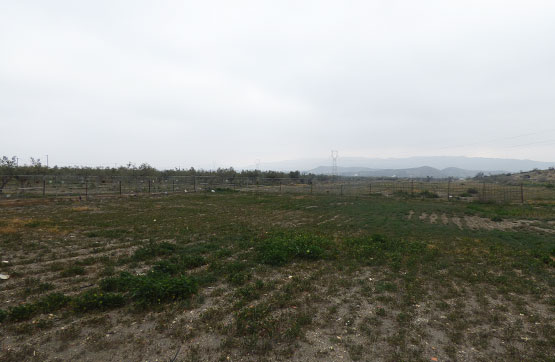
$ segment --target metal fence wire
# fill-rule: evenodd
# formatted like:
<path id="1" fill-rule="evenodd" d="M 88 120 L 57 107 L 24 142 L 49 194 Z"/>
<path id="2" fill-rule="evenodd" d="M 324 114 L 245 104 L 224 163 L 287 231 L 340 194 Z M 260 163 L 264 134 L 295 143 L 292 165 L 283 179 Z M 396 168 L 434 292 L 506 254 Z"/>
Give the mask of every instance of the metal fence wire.
<path id="1" fill-rule="evenodd" d="M 509 203 L 548 200 L 555 201 L 555 188 L 547 186 L 529 185 L 508 185 L 493 183 L 483 183 L 472 180 L 377 180 L 365 178 L 351 179 L 340 178 L 326 181 L 306 178 L 281 178 L 194 176 L 148 177 L 92 176 L 59 176 L 16 175 L 7 177 L 0 175 L 3 181 L 0 191 L 0 199 L 54 197 L 76 197 L 87 198 L 114 195 L 160 194 L 232 190 L 246 192 L 344 195 L 349 196 L 367 196 L 380 194 L 386 196 L 419 197 L 434 199 L 448 200 L 508 202 Z"/>

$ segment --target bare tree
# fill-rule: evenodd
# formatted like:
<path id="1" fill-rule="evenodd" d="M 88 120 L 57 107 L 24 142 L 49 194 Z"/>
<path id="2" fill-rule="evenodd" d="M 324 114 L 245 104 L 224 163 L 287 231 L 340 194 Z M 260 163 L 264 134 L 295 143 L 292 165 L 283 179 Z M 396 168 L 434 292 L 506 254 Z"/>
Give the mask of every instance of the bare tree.
<path id="1" fill-rule="evenodd" d="M 15 172 L 17 164 L 17 159 L 15 155 L 11 159 L 4 155 L 0 160 L 0 193 L 2 193 L 4 188 L 15 176 Z"/>

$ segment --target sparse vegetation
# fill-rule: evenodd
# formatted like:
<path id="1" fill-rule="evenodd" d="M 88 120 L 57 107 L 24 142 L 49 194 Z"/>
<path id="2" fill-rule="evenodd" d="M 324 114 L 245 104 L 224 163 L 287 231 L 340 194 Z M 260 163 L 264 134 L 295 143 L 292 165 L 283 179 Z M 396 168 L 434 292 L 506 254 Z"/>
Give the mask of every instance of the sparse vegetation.
<path id="1" fill-rule="evenodd" d="M 20 343 L 21 336 L 40 345 L 43 360 L 62 354 L 71 360 L 71 353 L 93 353 L 99 359 L 170 359 L 178 352 L 177 360 L 238 359 L 250 356 L 253 360 L 268 359 L 316 360 L 322 359 L 371 360 L 377 359 L 412 360 L 448 359 L 487 360 L 548 360 L 555 348 L 553 328 L 555 245 L 555 210 L 552 204 L 517 205 L 439 202 L 427 194 L 404 192 L 399 198 L 271 195 L 219 192 L 160 197 L 89 201 L 85 209 L 68 200 L 16 207 L 4 206 L 0 218 L 1 256 L 11 277 L 1 283 L 7 302 L 0 315 L 4 339 L 0 358 L 32 359 L 33 350 Z M 153 340 L 169 348 L 155 349 L 148 347 Z M 121 349 L 122 344 L 132 346 L 132 352 Z"/>

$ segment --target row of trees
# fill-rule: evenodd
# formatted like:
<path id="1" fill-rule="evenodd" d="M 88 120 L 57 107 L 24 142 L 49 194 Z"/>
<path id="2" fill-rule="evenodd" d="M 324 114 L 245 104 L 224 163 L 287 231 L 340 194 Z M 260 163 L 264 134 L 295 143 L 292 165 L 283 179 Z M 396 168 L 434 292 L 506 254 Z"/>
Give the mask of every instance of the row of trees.
<path id="1" fill-rule="evenodd" d="M 273 179 L 287 178 L 296 179 L 301 178 L 309 180 L 316 179 L 323 181 L 331 178 L 331 176 L 323 175 L 303 174 L 299 171 L 284 172 L 278 171 L 244 170 L 238 171 L 232 168 L 219 168 L 216 170 L 210 170 L 196 169 L 192 167 L 188 169 L 183 169 L 159 170 L 146 163 L 137 166 L 133 163 L 129 163 L 125 166 L 113 167 L 79 167 L 81 166 L 48 167 L 44 166 L 39 159 L 31 159 L 30 165 L 23 165 L 19 166 L 16 157 L 11 157 L 3 156 L 0 160 L 0 192 L 10 181 L 17 180 L 23 182 L 26 176 L 54 176 L 58 175 L 63 176 L 93 176 L 109 177 L 113 176 L 122 177 L 158 177 L 165 178 L 173 176 L 216 176 L 231 179 L 239 177 L 247 177 L 252 179 L 259 178 L 275 178 Z"/>

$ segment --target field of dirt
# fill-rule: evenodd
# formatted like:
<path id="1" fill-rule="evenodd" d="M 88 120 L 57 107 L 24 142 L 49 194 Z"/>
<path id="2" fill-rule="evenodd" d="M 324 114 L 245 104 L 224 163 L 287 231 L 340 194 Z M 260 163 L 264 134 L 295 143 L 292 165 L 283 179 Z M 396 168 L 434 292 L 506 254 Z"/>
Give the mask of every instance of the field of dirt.
<path id="1" fill-rule="evenodd" d="M 392 361 L 407 360 L 430 361 L 550 360 L 555 354 L 555 278 L 555 216 L 553 205 L 508 205 L 451 203 L 426 200 L 324 196 L 258 195 L 229 192 L 92 200 L 67 199 L 38 202 L 12 202 L 0 204 L 0 302 L 0 361 L 256 361 L 265 360 L 330 361 Z"/>

